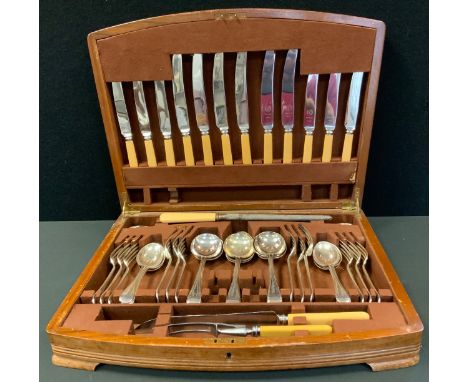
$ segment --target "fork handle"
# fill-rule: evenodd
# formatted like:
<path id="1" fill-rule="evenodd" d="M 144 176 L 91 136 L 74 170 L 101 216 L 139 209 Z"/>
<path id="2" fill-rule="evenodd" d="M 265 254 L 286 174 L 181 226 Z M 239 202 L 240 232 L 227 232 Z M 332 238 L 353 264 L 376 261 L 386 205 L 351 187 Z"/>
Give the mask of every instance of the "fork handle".
<path id="1" fill-rule="evenodd" d="M 334 283 L 336 299 L 337 302 L 351 302 L 351 300 L 348 294 L 343 286 L 340 281 L 334 267 L 333 266 L 329 266 L 328 268 L 332 277 Z"/>

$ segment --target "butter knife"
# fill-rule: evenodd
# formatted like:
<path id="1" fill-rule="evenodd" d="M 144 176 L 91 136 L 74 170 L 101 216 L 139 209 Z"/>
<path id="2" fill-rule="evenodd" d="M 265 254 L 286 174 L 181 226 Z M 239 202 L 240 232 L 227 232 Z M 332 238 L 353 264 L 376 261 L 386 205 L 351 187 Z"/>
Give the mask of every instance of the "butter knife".
<path id="1" fill-rule="evenodd" d="M 359 109 L 360 100 L 363 77 L 363 72 L 355 72 L 352 76 L 348 98 L 347 108 L 345 118 L 345 127 L 346 131 L 342 155 L 342 162 L 349 162 L 351 159 L 353 138 L 356 127 Z"/>
<path id="2" fill-rule="evenodd" d="M 340 73 L 331 73 L 329 79 L 327 93 L 327 98 L 324 121 L 325 131 L 324 143 L 322 157 L 322 162 L 330 162 L 332 156 L 333 136 L 336 125 L 336 121 L 338 108 L 338 102 L 339 90 L 341 75 Z"/>
<path id="3" fill-rule="evenodd" d="M 272 131 L 274 123 L 274 113 L 273 90 L 274 69 L 275 63 L 275 52 L 271 50 L 270 51 L 266 51 L 263 64 L 261 88 L 261 121 L 264 131 L 264 164 L 272 164 L 273 159 Z"/>
<path id="4" fill-rule="evenodd" d="M 172 58 L 173 76 L 173 92 L 176 114 L 177 123 L 182 136 L 184 149 L 185 162 L 187 166 L 195 166 L 192 144 L 191 140 L 187 106 L 183 79 L 182 56 L 181 54 L 174 54 Z"/>
<path id="5" fill-rule="evenodd" d="M 248 103 L 246 72 L 247 68 L 247 52 L 239 52 L 236 59 L 235 82 L 235 88 L 236 110 L 238 125 L 241 132 L 241 136 L 242 158 L 243 164 L 252 164 L 250 143 L 249 134 L 249 126 Z"/>
<path id="6" fill-rule="evenodd" d="M 209 131 L 206 96 L 204 87 L 203 70 L 203 54 L 194 54 L 192 64 L 192 80 L 194 104 L 197 125 L 201 135 L 204 160 L 204 165 L 213 165 L 213 159 Z"/>
<path id="7" fill-rule="evenodd" d="M 313 134 L 315 129 L 316 119 L 317 90 L 319 74 L 309 74 L 307 78 L 305 98 L 304 115 L 304 125 L 305 135 L 303 153 L 303 163 L 310 163 L 312 159 L 313 139 Z"/>
<path id="8" fill-rule="evenodd" d="M 281 118 L 284 131 L 283 159 L 283 163 L 292 163 L 292 134 L 294 123 L 294 97 L 295 75 L 295 70 L 298 51 L 297 49 L 290 49 L 287 53 L 286 59 L 283 72 L 281 100 Z"/>
<path id="9" fill-rule="evenodd" d="M 150 122 L 147 109 L 144 93 L 142 81 L 133 81 L 133 86 L 134 96 L 139 126 L 142 135 L 144 139 L 144 142 L 148 165 L 150 167 L 156 167 L 157 165 L 156 157 L 154 148 L 152 140 L 152 134 L 150 126 Z"/>
<path id="10" fill-rule="evenodd" d="M 160 130 L 161 130 L 164 140 L 164 146 L 165 150 L 166 162 L 167 166 L 176 166 L 175 158 L 172 139 L 171 125 L 166 95 L 165 84 L 163 80 L 154 81 L 155 87 L 156 102 L 158 119 L 159 119 Z"/>
<path id="11" fill-rule="evenodd" d="M 127 109 L 123 92 L 122 83 L 120 82 L 112 82 L 112 87 L 114 102 L 115 107 L 117 116 L 117 120 L 121 133 L 125 140 L 126 149 L 130 168 L 131 167 L 138 167 L 138 162 L 134 145 L 132 132 Z"/>
<path id="12" fill-rule="evenodd" d="M 224 79 L 224 53 L 216 53 L 214 57 L 213 78 L 213 91 L 214 107 L 216 124 L 221 133 L 223 155 L 224 165 L 233 165 L 232 153 L 229 134 L 228 133 L 227 111 L 226 106 Z"/>

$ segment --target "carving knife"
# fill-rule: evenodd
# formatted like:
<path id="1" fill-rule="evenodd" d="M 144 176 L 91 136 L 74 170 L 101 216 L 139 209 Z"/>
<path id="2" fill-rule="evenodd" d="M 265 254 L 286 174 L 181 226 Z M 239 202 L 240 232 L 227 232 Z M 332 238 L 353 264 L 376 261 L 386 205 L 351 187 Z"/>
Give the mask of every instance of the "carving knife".
<path id="1" fill-rule="evenodd" d="M 121 82 L 112 82 L 112 87 L 114 102 L 115 107 L 117 116 L 117 120 L 121 133 L 125 140 L 126 147 L 129 164 L 130 167 L 138 167 L 138 162 L 134 145 L 132 132 L 127 110 Z"/>
<path id="2" fill-rule="evenodd" d="M 203 54 L 194 54 L 192 64 L 192 80 L 194 104 L 197 125 L 201 134 L 203 152 L 205 165 L 213 165 L 213 159 L 209 131 L 207 112 L 207 107 L 203 75 Z"/>
<path id="3" fill-rule="evenodd" d="M 281 118 L 284 131 L 283 159 L 283 163 L 292 163 L 292 134 L 294 123 L 294 96 L 295 74 L 295 70 L 298 51 L 296 48 L 288 50 L 283 72 L 281 100 Z"/>
<path id="4" fill-rule="evenodd" d="M 229 134 L 228 133 L 227 111 L 226 106 L 224 79 L 224 53 L 216 53 L 214 57 L 213 78 L 213 90 L 214 108 L 216 124 L 221 133 L 223 155 L 224 165 L 233 165 L 232 153 Z"/>
<path id="5" fill-rule="evenodd" d="M 274 121 L 273 83 L 275 60 L 275 52 L 270 50 L 271 51 L 266 51 L 263 66 L 261 88 L 261 121 L 264 131 L 264 164 L 271 164 L 273 160 L 272 132 Z"/>
<path id="6" fill-rule="evenodd" d="M 159 121 L 160 129 L 164 138 L 164 142 L 166 161 L 167 166 L 176 166 L 175 159 L 172 138 L 171 128 L 171 124 L 169 114 L 166 95 L 165 84 L 163 80 L 154 81 L 155 87 L 156 103 L 157 109 L 157 113 Z"/>
<path id="7" fill-rule="evenodd" d="M 250 144 L 249 133 L 248 97 L 247 90 L 246 69 L 247 71 L 247 52 L 238 52 L 236 60 L 235 83 L 236 113 L 238 125 L 240 129 L 241 133 L 242 160 L 244 164 L 252 164 Z"/>
<path id="8" fill-rule="evenodd" d="M 322 162 L 330 162 L 332 156 L 333 136 L 336 125 L 336 121 L 338 108 L 338 102 L 339 90 L 341 75 L 340 73 L 331 73 L 329 80 L 327 94 L 327 98 L 324 121 L 325 131 L 324 143 L 322 157 Z"/>
<path id="9" fill-rule="evenodd" d="M 351 155 L 354 131 L 355 131 L 358 116 L 361 92 L 363 77 L 363 72 L 355 72 L 352 76 L 349 93 L 347 106 L 345 120 L 345 127 L 346 131 L 342 155 L 342 162 L 349 162 L 351 159 Z"/>
<path id="10" fill-rule="evenodd" d="M 317 90 L 319 74 L 309 74 L 307 79 L 305 99 L 304 114 L 304 123 L 305 135 L 303 153 L 303 163 L 310 163 L 312 159 L 313 139 L 313 134 L 315 129 L 316 119 Z"/>
<path id="11" fill-rule="evenodd" d="M 152 140 L 152 134 L 150 126 L 150 122 L 147 109 L 144 93 L 142 81 L 133 81 L 133 86 L 134 96 L 139 126 L 141 133 L 144 139 L 145 149 L 147 157 L 148 167 L 156 167 L 157 165 L 156 157 L 154 148 Z"/>
<path id="12" fill-rule="evenodd" d="M 172 58 L 173 74 L 173 92 L 176 114 L 177 123 L 182 136 L 184 149 L 185 162 L 187 166 L 195 166 L 192 144 L 190 134 L 190 130 L 187 107 L 183 78 L 182 58 L 182 54 L 174 54 Z"/>
<path id="13" fill-rule="evenodd" d="M 159 219 L 161 223 L 177 223 L 200 222 L 229 221 L 235 220 L 248 221 L 302 221 L 306 222 L 313 221 L 325 221 L 333 219 L 330 215 L 300 214 L 291 214 L 247 213 L 231 213 L 209 212 L 165 212 L 160 214 Z"/>

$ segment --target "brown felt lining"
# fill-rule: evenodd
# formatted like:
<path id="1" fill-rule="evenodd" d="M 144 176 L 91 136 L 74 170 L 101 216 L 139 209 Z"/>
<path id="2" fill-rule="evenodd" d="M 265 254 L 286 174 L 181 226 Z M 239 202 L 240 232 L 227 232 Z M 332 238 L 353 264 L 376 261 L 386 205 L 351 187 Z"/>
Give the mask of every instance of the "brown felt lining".
<path id="1" fill-rule="evenodd" d="M 131 322 L 137 323 L 156 317 L 159 324 L 169 323 L 171 314 L 196 314 L 235 311 L 264 310 L 274 309 L 277 313 L 358 310 L 369 311 L 373 319 L 369 322 L 359 322 L 342 321 L 334 323 L 334 332 L 341 332 L 388 328 L 404 325 L 403 316 L 397 304 L 393 302 L 393 296 L 387 279 L 373 249 L 368 248 L 370 258 L 367 269 L 382 298 L 382 303 L 359 303 L 359 293 L 354 288 L 342 262 L 338 270 L 339 277 L 351 296 L 353 302 L 349 304 L 335 303 L 333 284 L 329 273 L 318 269 L 311 258 L 308 259 L 313 283 L 313 291 L 308 288 L 306 273 L 302 270 L 305 289 L 305 303 L 300 303 L 301 298 L 295 264 L 292 260 L 294 279 L 294 302 L 289 302 L 290 285 L 287 267 L 287 253 L 281 258 L 275 261 L 275 270 L 280 284 L 283 303 L 277 304 L 266 304 L 267 289 L 269 277 L 267 261 L 254 257 L 250 262 L 241 265 L 239 280 L 242 296 L 242 304 L 226 304 L 226 295 L 231 281 L 233 265 L 223 257 L 206 263 L 204 274 L 202 304 L 184 304 L 200 262 L 192 256 L 186 254 L 187 264 L 179 293 L 179 303 L 175 305 L 174 288 L 169 291 L 169 302 L 157 305 L 155 297 L 155 288 L 158 284 L 164 269 L 145 275 L 136 296 L 136 303 L 132 305 L 114 304 L 91 304 L 91 298 L 94 292 L 101 284 L 110 270 L 108 255 L 102 261 L 81 295 L 79 302 L 74 308 L 65 322 L 63 326 L 75 329 L 99 331 L 106 333 L 133 334 Z M 187 236 L 188 245 L 197 234 L 204 232 L 212 232 L 225 239 L 230 233 L 245 230 L 254 236 L 262 231 L 273 230 L 288 238 L 285 224 L 297 226 L 297 223 L 246 221 L 181 224 L 169 224 L 155 223 L 154 217 L 130 217 L 114 242 L 116 246 L 130 235 L 142 236 L 139 242 L 140 247 L 151 241 L 165 242 L 177 227 L 192 225 L 192 229 Z M 357 224 L 346 224 L 318 222 L 303 223 L 311 233 L 314 241 L 327 240 L 338 245 L 338 235 L 344 235 L 365 245 L 365 238 Z M 167 336 L 167 328 L 156 327 L 150 334 L 156 336 Z M 167 283 L 167 278 L 160 292 L 162 297 Z M 136 265 L 132 271 L 133 278 L 139 269 Z M 114 294 L 116 302 L 121 292 L 117 290 Z M 129 228 L 140 224 L 148 224 L 148 226 Z M 314 302 L 307 302 L 313 292 Z M 110 325 L 104 325 L 109 320 Z"/>

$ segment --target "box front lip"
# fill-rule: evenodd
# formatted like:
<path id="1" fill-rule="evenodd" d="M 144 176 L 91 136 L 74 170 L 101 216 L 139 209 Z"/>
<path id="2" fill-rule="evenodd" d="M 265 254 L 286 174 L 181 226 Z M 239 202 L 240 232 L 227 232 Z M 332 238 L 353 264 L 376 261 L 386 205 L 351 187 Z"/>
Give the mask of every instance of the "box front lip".
<path id="1" fill-rule="evenodd" d="M 48 324 L 46 329 L 52 344 L 55 336 L 66 337 L 84 340 L 135 345 L 147 345 L 205 347 L 211 348 L 216 347 L 225 348 L 229 346 L 248 347 L 273 346 L 284 346 L 304 344 L 318 344 L 344 342 L 356 340 L 366 340 L 374 338 L 384 338 L 414 334 L 421 334 L 424 328 L 421 320 L 387 256 L 378 256 L 379 261 L 385 261 L 382 265 L 388 278 L 394 279 L 390 286 L 395 299 L 398 303 L 408 324 L 401 328 L 339 334 L 335 333 L 318 337 L 310 336 L 287 338 L 279 338 L 274 340 L 259 338 L 247 338 L 244 344 L 232 344 L 208 343 L 207 339 L 194 339 L 167 337 L 148 337 L 113 335 L 88 331 L 67 329 L 60 327 L 78 299 L 102 258 L 119 233 L 126 219 L 121 215 L 116 221 L 60 305 Z M 385 253 L 385 252 L 370 224 L 362 211 L 356 215 L 359 226 L 366 234 L 371 245 L 376 248 L 376 253 Z M 95 255 L 101 253 L 100 257 Z"/>

